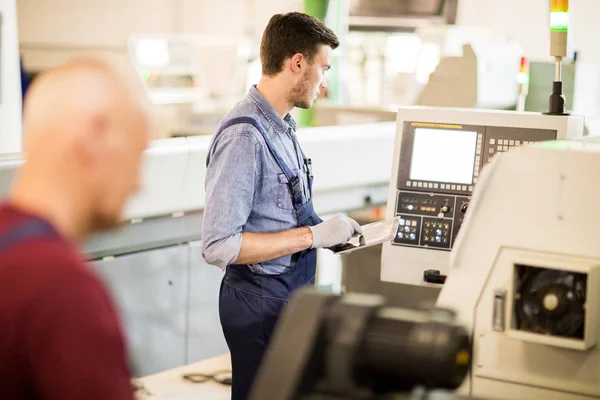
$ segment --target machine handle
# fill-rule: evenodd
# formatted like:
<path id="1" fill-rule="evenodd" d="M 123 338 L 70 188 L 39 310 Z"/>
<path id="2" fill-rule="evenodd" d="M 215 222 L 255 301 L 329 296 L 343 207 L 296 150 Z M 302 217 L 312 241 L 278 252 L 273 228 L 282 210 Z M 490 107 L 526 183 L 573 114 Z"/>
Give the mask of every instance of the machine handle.
<path id="1" fill-rule="evenodd" d="M 428 283 L 440 284 L 444 284 L 447 276 L 445 275 L 440 274 L 439 270 L 428 269 L 430 270 L 425 270 L 424 273 L 423 280 Z"/>

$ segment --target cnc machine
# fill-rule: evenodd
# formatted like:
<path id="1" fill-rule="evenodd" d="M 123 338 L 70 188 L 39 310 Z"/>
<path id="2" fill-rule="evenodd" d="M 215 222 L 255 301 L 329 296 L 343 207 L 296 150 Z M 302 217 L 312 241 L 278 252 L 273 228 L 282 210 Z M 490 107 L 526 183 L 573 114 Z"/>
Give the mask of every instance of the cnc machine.
<path id="1" fill-rule="evenodd" d="M 400 225 L 393 241 L 383 245 L 381 276 L 381 281 L 430 286 L 438 286 L 444 282 L 448 269 L 450 252 L 456 241 L 473 193 L 482 169 L 499 155 L 509 152 L 516 148 L 539 142 L 557 139 L 575 138 L 582 135 L 584 119 L 578 116 L 552 116 L 534 113 L 443 108 L 410 107 L 400 109 L 398 115 L 393 167 L 388 197 L 387 218 L 401 216 Z"/>
<path id="2" fill-rule="evenodd" d="M 600 216 L 596 202 L 599 195 L 600 143 L 596 138 L 578 141 L 562 141 L 541 143 L 504 154 L 487 167 L 476 188 L 473 201 L 453 252 L 449 276 L 440 293 L 437 306 L 451 308 L 457 312 L 459 321 L 473 334 L 473 357 L 471 377 L 462 388 L 463 393 L 483 398 L 548 399 L 583 399 L 600 398 L 600 351 L 598 347 L 600 299 L 600 247 L 598 243 L 597 227 Z"/>

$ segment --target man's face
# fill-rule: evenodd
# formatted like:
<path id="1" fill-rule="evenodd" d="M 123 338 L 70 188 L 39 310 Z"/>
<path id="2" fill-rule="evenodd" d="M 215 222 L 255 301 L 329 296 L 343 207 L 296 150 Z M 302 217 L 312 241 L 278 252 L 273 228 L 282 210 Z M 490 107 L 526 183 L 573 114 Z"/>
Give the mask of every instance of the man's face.
<path id="1" fill-rule="evenodd" d="M 117 111 L 107 129 L 111 131 L 106 136 L 108 142 L 105 146 L 101 163 L 98 169 L 101 173 L 97 174 L 97 180 L 98 185 L 97 200 L 91 222 L 93 231 L 97 231 L 115 228 L 121 225 L 124 208 L 129 197 L 139 189 L 144 151 L 148 145 L 149 137 L 149 122 L 141 110 L 133 106 L 128 108 L 128 112 L 124 110 Z"/>
<path id="2" fill-rule="evenodd" d="M 290 95 L 290 102 L 296 107 L 306 109 L 310 108 L 322 90 L 328 87 L 325 78 L 325 71 L 330 69 L 332 53 L 331 47 L 326 45 L 322 45 L 314 57 L 311 64 L 306 58 L 302 61 L 303 65 L 303 72 L 299 77 Z"/>

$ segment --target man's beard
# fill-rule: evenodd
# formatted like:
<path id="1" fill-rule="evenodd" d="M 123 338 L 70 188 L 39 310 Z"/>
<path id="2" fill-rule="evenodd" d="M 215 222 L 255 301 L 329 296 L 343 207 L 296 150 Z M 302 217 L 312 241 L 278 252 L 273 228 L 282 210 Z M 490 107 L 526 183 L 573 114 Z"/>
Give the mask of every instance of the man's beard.
<path id="1" fill-rule="evenodd" d="M 289 102 L 296 107 L 304 109 L 309 109 L 312 105 L 312 100 L 310 86 L 309 84 L 308 71 L 305 71 L 297 85 L 293 89 L 289 96 Z"/>

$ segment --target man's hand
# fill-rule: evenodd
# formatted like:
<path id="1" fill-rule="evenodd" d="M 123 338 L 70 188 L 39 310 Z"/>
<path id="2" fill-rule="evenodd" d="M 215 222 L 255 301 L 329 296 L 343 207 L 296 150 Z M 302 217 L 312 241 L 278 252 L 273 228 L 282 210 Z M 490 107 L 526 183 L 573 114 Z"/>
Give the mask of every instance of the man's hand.
<path id="1" fill-rule="evenodd" d="M 354 220 L 348 217 L 342 215 L 338 215 L 317 225 L 309 227 L 312 233 L 313 239 L 312 248 L 329 248 L 337 245 L 346 244 L 353 235 L 362 233 L 362 230 L 359 224 Z"/>

